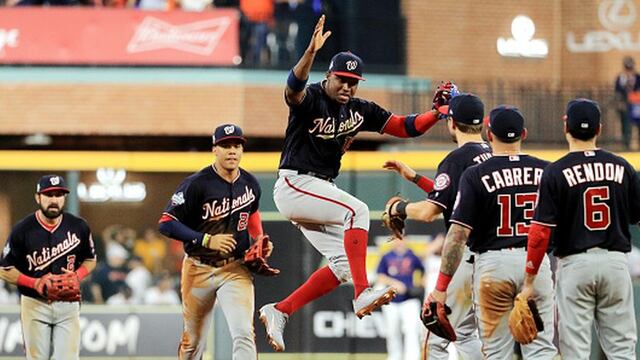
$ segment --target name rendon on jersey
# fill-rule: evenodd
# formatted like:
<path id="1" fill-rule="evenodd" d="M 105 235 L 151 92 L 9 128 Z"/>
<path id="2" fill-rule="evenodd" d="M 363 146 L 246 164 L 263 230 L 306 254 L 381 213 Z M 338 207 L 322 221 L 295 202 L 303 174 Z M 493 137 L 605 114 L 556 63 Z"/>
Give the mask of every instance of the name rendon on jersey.
<path id="1" fill-rule="evenodd" d="M 481 177 L 481 180 L 488 192 L 491 193 L 499 189 L 507 187 L 527 185 L 538 185 L 544 169 L 528 167 L 516 167 L 514 168 L 510 168 L 494 171 L 489 175 L 485 175 Z"/>
<path id="2" fill-rule="evenodd" d="M 612 181 L 621 184 L 623 183 L 624 173 L 624 166 L 618 164 L 608 163 L 597 162 L 593 163 L 584 163 L 575 165 L 569 168 L 562 169 L 562 172 L 569 186 L 570 187 L 587 182 Z"/>

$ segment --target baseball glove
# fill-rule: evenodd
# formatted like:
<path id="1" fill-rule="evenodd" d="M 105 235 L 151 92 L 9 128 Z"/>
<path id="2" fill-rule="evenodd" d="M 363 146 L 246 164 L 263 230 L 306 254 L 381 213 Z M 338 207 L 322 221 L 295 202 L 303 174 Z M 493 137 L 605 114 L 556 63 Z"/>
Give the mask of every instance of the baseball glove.
<path id="1" fill-rule="evenodd" d="M 391 208 L 397 203 L 405 200 L 398 196 L 392 196 L 387 202 L 385 206 L 385 210 L 382 215 L 382 225 L 388 229 L 391 233 L 394 238 L 403 239 L 404 230 L 405 226 L 406 215 L 391 215 Z"/>
<path id="2" fill-rule="evenodd" d="M 448 319 L 447 315 L 451 313 L 451 309 L 446 304 L 437 301 L 433 301 L 428 298 L 423 305 L 421 316 L 422 322 L 429 331 L 437 336 L 450 341 L 456 341 L 457 337 L 455 332 L 451 324 Z"/>
<path id="3" fill-rule="evenodd" d="M 532 299 L 526 300 L 519 296 L 517 296 L 514 302 L 514 306 L 509 316 L 508 322 L 510 331 L 517 342 L 521 344 L 529 344 L 537 337 L 537 333 L 544 330 L 543 323 L 538 311 L 535 303 Z"/>
<path id="4" fill-rule="evenodd" d="M 269 235 L 259 235 L 255 240 L 254 244 L 246 251 L 244 258 L 244 264 L 249 270 L 257 274 L 265 276 L 275 276 L 279 275 L 280 271 L 279 269 L 273 268 L 267 263 L 266 256 L 269 243 Z"/>
<path id="5" fill-rule="evenodd" d="M 59 274 L 54 274 L 49 277 L 50 285 L 47 289 L 46 296 L 48 300 L 54 302 L 54 301 L 75 302 L 81 300 L 80 287 L 80 282 L 77 275 L 72 272 Z"/>
<path id="6" fill-rule="evenodd" d="M 436 110 L 440 113 L 446 115 L 448 112 L 448 108 L 449 102 L 451 98 L 456 96 L 460 93 L 456 85 L 449 81 L 447 82 L 441 82 L 435 91 L 432 103 L 432 109 Z M 442 107 L 447 106 L 446 109 Z"/>

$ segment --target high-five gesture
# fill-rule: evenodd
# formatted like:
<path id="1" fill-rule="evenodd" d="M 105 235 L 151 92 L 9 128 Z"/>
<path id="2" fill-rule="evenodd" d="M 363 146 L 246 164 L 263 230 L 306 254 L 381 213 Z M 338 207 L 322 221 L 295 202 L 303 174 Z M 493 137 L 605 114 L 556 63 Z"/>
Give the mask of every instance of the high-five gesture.
<path id="1" fill-rule="evenodd" d="M 324 32 L 325 15 L 322 15 L 319 19 L 315 27 L 314 32 L 307 50 L 312 53 L 315 53 L 322 48 L 327 38 L 331 35 L 331 31 Z"/>

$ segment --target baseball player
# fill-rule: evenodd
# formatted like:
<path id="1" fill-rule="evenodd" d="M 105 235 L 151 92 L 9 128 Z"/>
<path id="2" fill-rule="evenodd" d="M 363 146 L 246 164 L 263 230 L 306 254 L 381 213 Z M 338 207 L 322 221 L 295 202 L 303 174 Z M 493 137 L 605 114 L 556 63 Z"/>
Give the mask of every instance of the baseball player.
<path id="1" fill-rule="evenodd" d="M 459 190 L 444 248 L 443 258 L 436 287 L 427 301 L 433 300 L 443 302 L 447 297 L 448 285 L 462 259 L 466 243 L 475 255 L 473 278 L 473 296 L 479 332 L 482 343 L 482 354 L 485 359 L 508 359 L 513 355 L 514 341 L 508 326 L 508 318 L 516 295 L 525 279 L 517 269 L 525 265 L 526 240 L 537 197 L 536 191 L 544 168 L 548 165 L 546 161 L 521 153 L 521 142 L 526 136 L 523 116 L 516 107 L 501 105 L 490 112 L 488 137 L 493 149 L 493 157 L 483 163 L 465 170 L 460 180 Z M 557 353 L 553 343 L 553 287 L 549 260 L 545 258 L 542 276 L 536 282 L 537 295 L 534 299 L 538 305 L 540 315 L 544 323 L 544 329 L 532 343 L 522 346 L 522 351 L 525 359 L 552 359 Z"/>
<path id="2" fill-rule="evenodd" d="M 525 283 L 520 294 L 525 298 L 544 296 L 535 286 L 544 276 L 544 260 L 552 229 L 554 253 L 558 258 L 556 286 L 556 296 L 558 315 L 559 349 L 563 360 L 589 359 L 592 323 L 595 319 L 598 337 L 607 359 L 636 359 L 635 351 L 637 339 L 632 284 L 627 264 L 627 254 L 631 249 L 629 225 L 640 222 L 640 178 L 634 168 L 622 158 L 596 147 L 596 139 L 600 132 L 600 110 L 597 103 L 586 99 L 576 99 L 568 103 L 565 120 L 565 130 L 570 152 L 546 168 L 540 185 L 538 203 L 529 233 Z"/>
<path id="3" fill-rule="evenodd" d="M 369 211 L 366 204 L 336 186 L 333 181 L 338 175 L 342 156 L 360 131 L 373 131 L 401 137 L 413 137 L 421 135 L 438 121 L 437 110 L 430 110 L 424 113 L 404 116 L 395 115 L 372 102 L 354 97 L 362 77 L 363 61 L 352 52 L 341 52 L 333 56 L 324 80 L 307 86 L 306 84 L 316 53 L 320 50 L 331 33 L 323 31 L 325 17 L 321 16 L 316 26 L 308 48 L 290 73 L 285 91 L 285 100 L 290 109 L 278 176 L 274 189 L 274 199 L 280 213 L 296 225 L 315 248 L 329 261 L 329 265 L 318 270 L 300 287 L 282 301 L 263 306 L 260 310 L 260 318 L 265 324 L 269 341 L 276 351 L 284 351 L 283 331 L 287 318 L 303 306 L 333 290 L 341 283 L 352 279 L 354 286 L 354 312 L 361 318 L 388 302 L 395 296 L 395 290 L 390 287 L 375 290 L 369 286 L 365 265 L 369 224 Z"/>
<path id="4" fill-rule="evenodd" d="M 430 193 L 425 201 L 410 203 L 400 201 L 389 209 L 391 215 L 406 215 L 408 219 L 430 222 L 436 219 L 441 213 L 444 217 L 446 229 L 450 226 L 449 222 L 456 197 L 460 177 L 466 168 L 483 162 L 491 157 L 491 148 L 482 138 L 481 133 L 483 125 L 484 105 L 479 97 L 471 94 L 460 94 L 452 98 L 448 106 L 447 126 L 453 140 L 459 146 L 439 163 L 434 185 L 430 186 L 422 179 L 426 179 L 399 161 L 388 161 L 383 167 L 397 172 L 407 179 L 416 182 L 424 191 Z M 481 344 L 476 331 L 476 323 L 472 307 L 471 292 L 471 277 L 473 269 L 473 261 L 464 261 L 450 283 L 450 292 L 456 295 L 450 297 L 447 302 L 452 311 L 449 318 L 457 333 L 456 350 L 466 359 L 481 359 L 480 348 Z M 429 359 L 448 359 L 447 347 L 450 342 L 432 333 L 427 340 L 427 353 Z M 464 259 L 469 260 L 473 254 L 465 247 Z"/>
<path id="5" fill-rule="evenodd" d="M 252 274 L 242 261 L 253 239 L 259 238 L 263 233 L 259 210 L 261 191 L 259 184 L 255 177 L 239 167 L 246 141 L 240 127 L 232 124 L 224 124 L 215 129 L 213 140 L 214 163 L 191 175 L 182 182 L 172 196 L 160 220 L 159 229 L 164 235 L 183 242 L 186 255 L 183 262 L 181 278 L 181 290 L 183 306 L 184 328 L 179 348 L 179 359 L 202 359 L 214 304 L 218 300 L 227 321 L 233 342 L 233 360 L 257 359 L 253 321 L 254 305 L 254 291 Z M 266 256 L 270 255 L 272 247 L 268 242 L 269 247 Z"/>
<path id="6" fill-rule="evenodd" d="M 27 216 L 14 226 L 6 243 L 0 263 L 0 277 L 4 280 L 17 285 L 21 296 L 21 319 L 25 349 L 27 359 L 58 360 L 79 359 L 80 343 L 80 281 L 88 275 L 96 266 L 96 258 L 90 229 L 85 220 L 63 211 L 66 197 L 69 191 L 63 178 L 57 175 L 49 175 L 41 177 L 37 184 L 35 198 L 39 208 L 36 212 Z M 55 279 L 67 278 L 60 282 Z"/>
<path id="7" fill-rule="evenodd" d="M 376 283 L 392 286 L 398 290 L 398 294 L 389 305 L 382 308 L 385 321 L 386 341 L 388 355 L 387 360 L 418 360 L 420 356 L 420 332 L 421 324 L 419 318 L 421 303 L 424 293 L 424 289 L 421 285 L 415 286 L 423 283 L 422 277 L 426 271 L 421 261 L 407 246 L 403 240 L 394 239 L 392 250 L 383 255 L 378 265 Z"/>

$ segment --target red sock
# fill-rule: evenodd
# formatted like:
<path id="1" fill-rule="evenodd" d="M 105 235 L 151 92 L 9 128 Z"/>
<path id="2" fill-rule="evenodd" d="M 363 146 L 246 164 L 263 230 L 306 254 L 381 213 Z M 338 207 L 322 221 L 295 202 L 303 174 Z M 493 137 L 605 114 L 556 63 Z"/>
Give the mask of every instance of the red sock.
<path id="1" fill-rule="evenodd" d="M 340 283 L 328 266 L 324 266 L 316 271 L 308 278 L 306 282 L 297 289 L 285 299 L 276 304 L 275 308 L 280 311 L 290 315 L 298 310 L 305 305 L 335 289 Z"/>
<path id="2" fill-rule="evenodd" d="M 348 259 L 355 290 L 355 294 L 354 298 L 357 298 L 363 290 L 369 286 L 366 270 L 366 260 L 368 236 L 368 231 L 363 229 L 353 228 L 352 229 L 345 231 L 344 243 L 346 255 Z"/>

